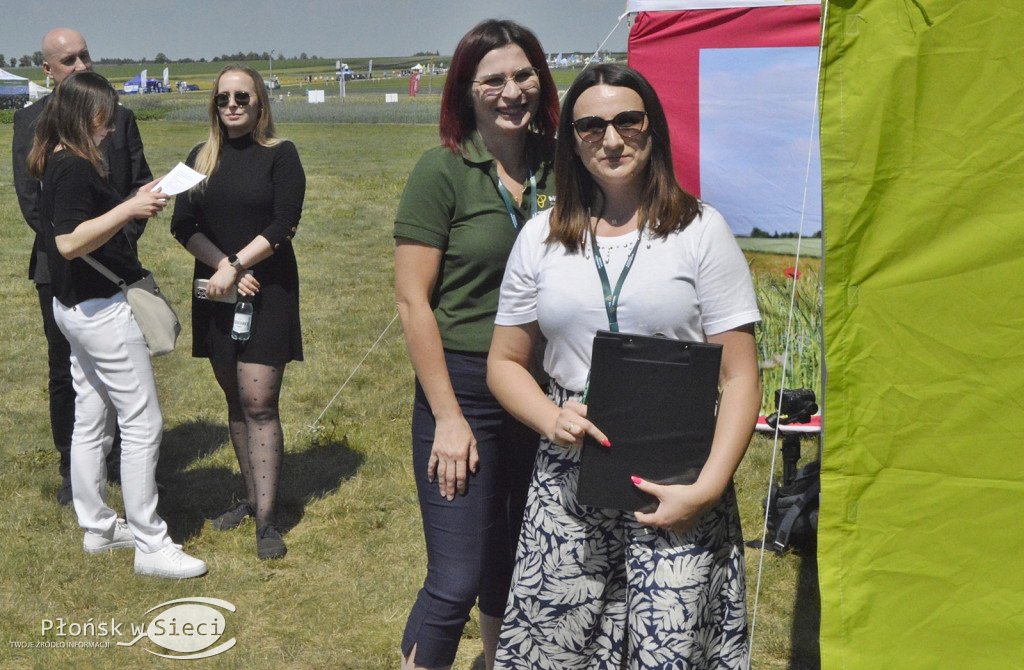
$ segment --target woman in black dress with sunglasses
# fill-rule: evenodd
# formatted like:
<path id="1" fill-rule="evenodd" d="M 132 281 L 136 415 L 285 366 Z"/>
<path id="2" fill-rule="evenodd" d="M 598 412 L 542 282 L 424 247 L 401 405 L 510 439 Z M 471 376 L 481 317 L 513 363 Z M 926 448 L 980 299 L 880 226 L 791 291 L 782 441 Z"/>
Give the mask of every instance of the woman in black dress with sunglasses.
<path id="1" fill-rule="evenodd" d="M 287 550 L 276 525 L 274 508 L 283 455 L 283 434 L 279 414 L 279 398 L 286 362 L 303 359 L 299 314 L 298 271 L 291 240 L 296 231 L 304 198 L 305 176 L 294 144 L 275 135 L 267 91 L 260 74 L 246 66 L 231 65 L 219 73 L 209 105 L 210 133 L 207 141 L 194 149 L 186 162 L 209 179 L 177 199 L 171 226 L 173 236 L 196 258 L 194 278 L 209 280 L 204 299 L 193 295 L 193 357 L 208 358 L 227 401 L 230 436 L 245 484 L 245 498 L 213 520 L 214 529 L 236 528 L 249 516 L 256 517 L 257 555 L 262 559 L 283 557 Z M 254 307 L 248 340 L 231 337 L 236 305 L 215 300 L 229 295 L 236 290 L 239 300 L 250 301 Z"/>

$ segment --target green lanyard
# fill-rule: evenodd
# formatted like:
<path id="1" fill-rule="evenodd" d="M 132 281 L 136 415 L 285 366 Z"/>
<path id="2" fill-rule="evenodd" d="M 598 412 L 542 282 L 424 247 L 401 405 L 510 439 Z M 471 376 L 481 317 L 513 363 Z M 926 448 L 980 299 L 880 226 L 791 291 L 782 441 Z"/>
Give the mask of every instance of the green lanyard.
<path id="1" fill-rule="evenodd" d="M 620 332 L 617 320 L 617 307 L 620 293 L 625 279 L 630 270 L 640 244 L 642 232 L 638 230 L 638 238 L 631 251 L 620 274 L 614 291 L 612 291 L 605 265 L 601 258 L 595 233 L 591 235 L 592 245 L 596 267 L 601 281 L 604 294 L 604 303 L 609 322 L 609 330 L 613 332 Z"/>
<path id="2" fill-rule="evenodd" d="M 519 224 L 516 214 L 516 211 L 509 193 L 499 178 L 498 181 L 498 190 L 504 202 L 512 223 L 513 229 L 518 230 Z M 530 188 L 531 214 L 531 218 L 537 215 L 537 199 L 535 191 L 536 187 L 536 180 L 533 172 L 531 169 L 528 179 Z"/>
<path id="3" fill-rule="evenodd" d="M 617 309 L 619 297 L 624 281 L 631 268 L 642 238 L 642 231 L 638 231 L 638 238 L 631 251 L 620 274 L 614 290 L 611 289 L 610 282 L 603 260 L 601 258 L 595 232 L 591 234 L 592 246 L 596 267 L 601 281 L 604 294 L 604 304 L 609 322 L 609 330 L 613 332 L 619 332 L 617 317 Z M 589 371 L 583 394 L 582 402 L 586 404 L 589 393 L 590 376 Z"/>

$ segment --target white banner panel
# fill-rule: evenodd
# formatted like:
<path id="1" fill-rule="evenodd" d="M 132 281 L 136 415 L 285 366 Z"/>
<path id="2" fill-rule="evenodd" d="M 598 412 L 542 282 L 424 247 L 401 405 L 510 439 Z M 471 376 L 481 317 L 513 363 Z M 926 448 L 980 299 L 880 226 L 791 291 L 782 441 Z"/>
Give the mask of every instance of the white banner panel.
<path id="1" fill-rule="evenodd" d="M 723 9 L 749 7 L 784 6 L 791 5 L 820 5 L 822 0 L 627 0 L 627 12 L 679 11 L 709 9 Z"/>

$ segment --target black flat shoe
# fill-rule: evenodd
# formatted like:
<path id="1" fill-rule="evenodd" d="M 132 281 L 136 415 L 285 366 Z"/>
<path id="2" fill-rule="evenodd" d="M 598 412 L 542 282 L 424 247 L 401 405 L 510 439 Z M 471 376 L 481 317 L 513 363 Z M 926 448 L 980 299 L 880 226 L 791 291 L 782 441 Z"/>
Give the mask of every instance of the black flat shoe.
<path id="1" fill-rule="evenodd" d="M 268 525 L 257 530 L 257 554 L 259 559 L 263 560 L 281 558 L 287 553 L 287 549 L 279 532 L 273 525 Z"/>
<path id="2" fill-rule="evenodd" d="M 242 522 L 246 518 L 254 516 L 254 512 L 250 504 L 246 500 L 238 503 L 214 519 L 211 524 L 214 529 L 219 530 L 229 530 L 237 528 Z"/>

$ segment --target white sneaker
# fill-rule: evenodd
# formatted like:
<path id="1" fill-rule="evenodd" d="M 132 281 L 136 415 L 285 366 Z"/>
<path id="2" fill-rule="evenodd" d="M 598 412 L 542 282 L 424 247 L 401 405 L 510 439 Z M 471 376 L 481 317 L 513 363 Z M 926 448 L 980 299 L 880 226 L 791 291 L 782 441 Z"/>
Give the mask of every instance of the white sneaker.
<path id="1" fill-rule="evenodd" d="M 174 579 L 180 579 L 196 577 L 205 574 L 208 570 L 206 563 L 183 552 L 181 545 L 171 543 L 156 552 L 146 553 L 136 548 L 134 563 L 134 571 L 141 575 L 151 575 Z"/>
<path id="2" fill-rule="evenodd" d="M 124 519 L 117 519 L 114 526 L 111 539 L 97 533 L 86 531 L 83 540 L 83 548 L 86 553 L 93 554 L 124 548 L 130 548 L 135 546 L 135 538 Z"/>

